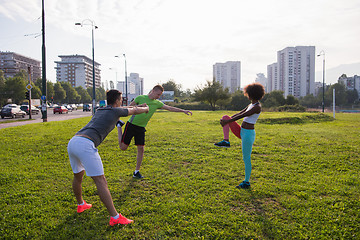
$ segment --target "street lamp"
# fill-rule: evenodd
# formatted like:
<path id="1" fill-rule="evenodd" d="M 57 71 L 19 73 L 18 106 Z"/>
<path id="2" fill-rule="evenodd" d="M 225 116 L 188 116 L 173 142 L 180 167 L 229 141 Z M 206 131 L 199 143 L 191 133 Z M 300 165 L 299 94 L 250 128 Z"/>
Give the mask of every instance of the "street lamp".
<path id="1" fill-rule="evenodd" d="M 81 27 L 85 25 L 91 25 L 92 27 L 92 59 L 93 77 L 93 92 L 92 109 L 92 115 L 96 114 L 95 113 L 96 96 L 95 95 L 95 69 L 94 52 L 94 29 L 95 29 L 99 28 L 96 26 L 94 21 L 89 19 L 85 19 L 80 23 L 75 23 L 75 25 L 80 25 Z M 89 23 L 86 23 L 87 22 Z"/>
<path id="2" fill-rule="evenodd" d="M 318 56 L 323 56 L 323 95 L 322 108 L 322 112 L 324 112 L 324 99 L 325 83 L 325 53 L 323 49 L 317 56 L 320 57 Z"/>
<path id="3" fill-rule="evenodd" d="M 125 60 L 125 91 L 126 105 L 128 105 L 128 92 L 127 85 L 128 87 L 127 80 L 127 69 L 126 56 L 124 53 L 123 56 Z M 115 57 L 120 58 L 119 56 L 115 56 Z"/>
<path id="4" fill-rule="evenodd" d="M 116 85 L 117 83 L 117 69 L 115 68 L 109 68 L 109 70 L 115 70 L 116 72 Z"/>

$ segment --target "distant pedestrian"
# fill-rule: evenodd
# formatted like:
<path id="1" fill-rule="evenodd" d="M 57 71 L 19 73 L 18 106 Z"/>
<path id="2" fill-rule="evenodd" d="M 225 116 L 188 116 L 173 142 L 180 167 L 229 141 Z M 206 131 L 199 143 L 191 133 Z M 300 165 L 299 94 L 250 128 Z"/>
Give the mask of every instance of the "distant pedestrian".
<path id="1" fill-rule="evenodd" d="M 238 113 L 230 117 L 227 115 L 225 115 L 221 118 L 220 123 L 223 128 L 224 139 L 220 142 L 214 144 L 215 146 L 222 147 L 230 147 L 229 134 L 229 128 L 233 132 L 235 136 L 242 139 L 242 149 L 243 159 L 245 166 L 245 177 L 244 181 L 239 184 L 237 188 L 250 188 L 250 177 L 252 168 L 251 161 L 251 157 L 252 147 L 255 140 L 255 124 L 260 114 L 261 110 L 261 105 L 259 101 L 262 99 L 265 93 L 264 87 L 258 83 L 248 84 L 244 89 L 244 95 L 248 97 L 251 102 L 251 104 L 242 110 Z M 244 118 L 241 126 L 234 121 Z"/>
<path id="2" fill-rule="evenodd" d="M 104 173 L 103 165 L 99 154 L 97 148 L 106 137 L 114 128 L 116 123 L 119 119 L 119 117 L 124 117 L 130 115 L 145 113 L 149 111 L 148 106 L 138 107 L 134 107 L 120 108 L 122 101 L 121 93 L 117 90 L 111 90 L 107 92 L 107 106 L 98 109 L 88 124 L 75 134 L 75 136 L 68 142 L 68 151 L 70 162 L 74 175 L 72 186 L 78 204 L 77 211 L 79 213 L 91 208 L 91 204 L 86 203 L 82 196 L 82 182 L 84 174 L 85 173 L 93 179 L 96 185 L 100 199 L 106 207 L 110 215 L 110 220 L 109 224 L 112 226 L 118 224 L 128 224 L 132 222 L 132 220 L 126 218 L 117 212 L 114 206 Z"/>
<path id="3" fill-rule="evenodd" d="M 123 136 L 122 133 L 121 124 L 116 125 L 118 126 L 119 146 L 121 150 L 126 150 L 128 147 L 133 137 L 135 140 L 135 144 L 137 147 L 137 161 L 135 170 L 132 177 L 140 179 L 144 177 L 140 173 L 140 167 L 143 159 L 145 143 L 145 134 L 146 130 L 145 128 L 150 119 L 157 109 L 164 109 L 173 112 L 182 112 L 188 115 L 192 115 L 192 111 L 185 110 L 167 105 L 158 100 L 162 94 L 164 90 L 161 85 L 155 85 L 151 91 L 148 95 L 141 95 L 136 97 L 134 101 L 130 103 L 130 106 L 145 104 L 149 105 L 149 112 L 145 114 L 134 115 L 130 118 L 126 124 Z"/>

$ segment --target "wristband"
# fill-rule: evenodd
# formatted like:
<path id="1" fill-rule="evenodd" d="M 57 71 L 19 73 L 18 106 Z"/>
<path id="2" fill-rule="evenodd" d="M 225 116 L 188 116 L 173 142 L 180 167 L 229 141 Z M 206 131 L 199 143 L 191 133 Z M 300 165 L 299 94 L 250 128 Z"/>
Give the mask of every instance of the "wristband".
<path id="1" fill-rule="evenodd" d="M 116 125 L 117 127 L 121 127 L 126 123 L 121 120 L 119 120 L 120 121 L 117 121 Z"/>

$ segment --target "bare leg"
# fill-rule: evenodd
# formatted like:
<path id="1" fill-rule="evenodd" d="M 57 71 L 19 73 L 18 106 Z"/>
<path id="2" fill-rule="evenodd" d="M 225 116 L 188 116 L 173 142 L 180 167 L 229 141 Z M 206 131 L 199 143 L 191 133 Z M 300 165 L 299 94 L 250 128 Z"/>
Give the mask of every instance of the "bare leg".
<path id="1" fill-rule="evenodd" d="M 137 159 L 136 170 L 140 170 L 141 164 L 143 159 L 144 151 L 144 145 L 138 145 L 137 148 Z"/>
<path id="2" fill-rule="evenodd" d="M 104 175 L 100 175 L 102 176 L 98 176 L 92 177 L 97 187 L 98 193 L 101 200 L 104 204 L 108 211 L 110 215 L 111 216 L 115 216 L 118 214 L 114 206 L 112 198 L 109 190 L 108 187 L 106 179 Z"/>
<path id="3" fill-rule="evenodd" d="M 126 151 L 129 145 L 127 145 L 123 142 L 122 141 L 122 129 L 121 127 L 117 127 L 118 131 L 118 141 L 120 149 L 124 151 L 125 149 Z"/>
<path id="4" fill-rule="evenodd" d="M 80 172 L 75 174 L 74 172 L 74 177 L 72 185 L 73 191 L 75 196 L 78 203 L 78 204 L 82 204 L 83 203 L 82 192 L 82 182 L 85 171 L 84 170 Z"/>

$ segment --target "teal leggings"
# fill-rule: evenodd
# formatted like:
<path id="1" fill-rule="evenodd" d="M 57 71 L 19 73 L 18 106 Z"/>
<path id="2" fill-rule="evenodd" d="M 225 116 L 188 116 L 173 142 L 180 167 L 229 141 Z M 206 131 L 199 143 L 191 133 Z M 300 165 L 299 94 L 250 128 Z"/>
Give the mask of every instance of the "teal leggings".
<path id="1" fill-rule="evenodd" d="M 252 147 L 255 140 L 255 130 L 251 130 L 242 128 L 241 129 L 242 149 L 243 159 L 245 166 L 245 181 L 249 182 L 252 168 L 251 161 L 251 159 Z"/>

